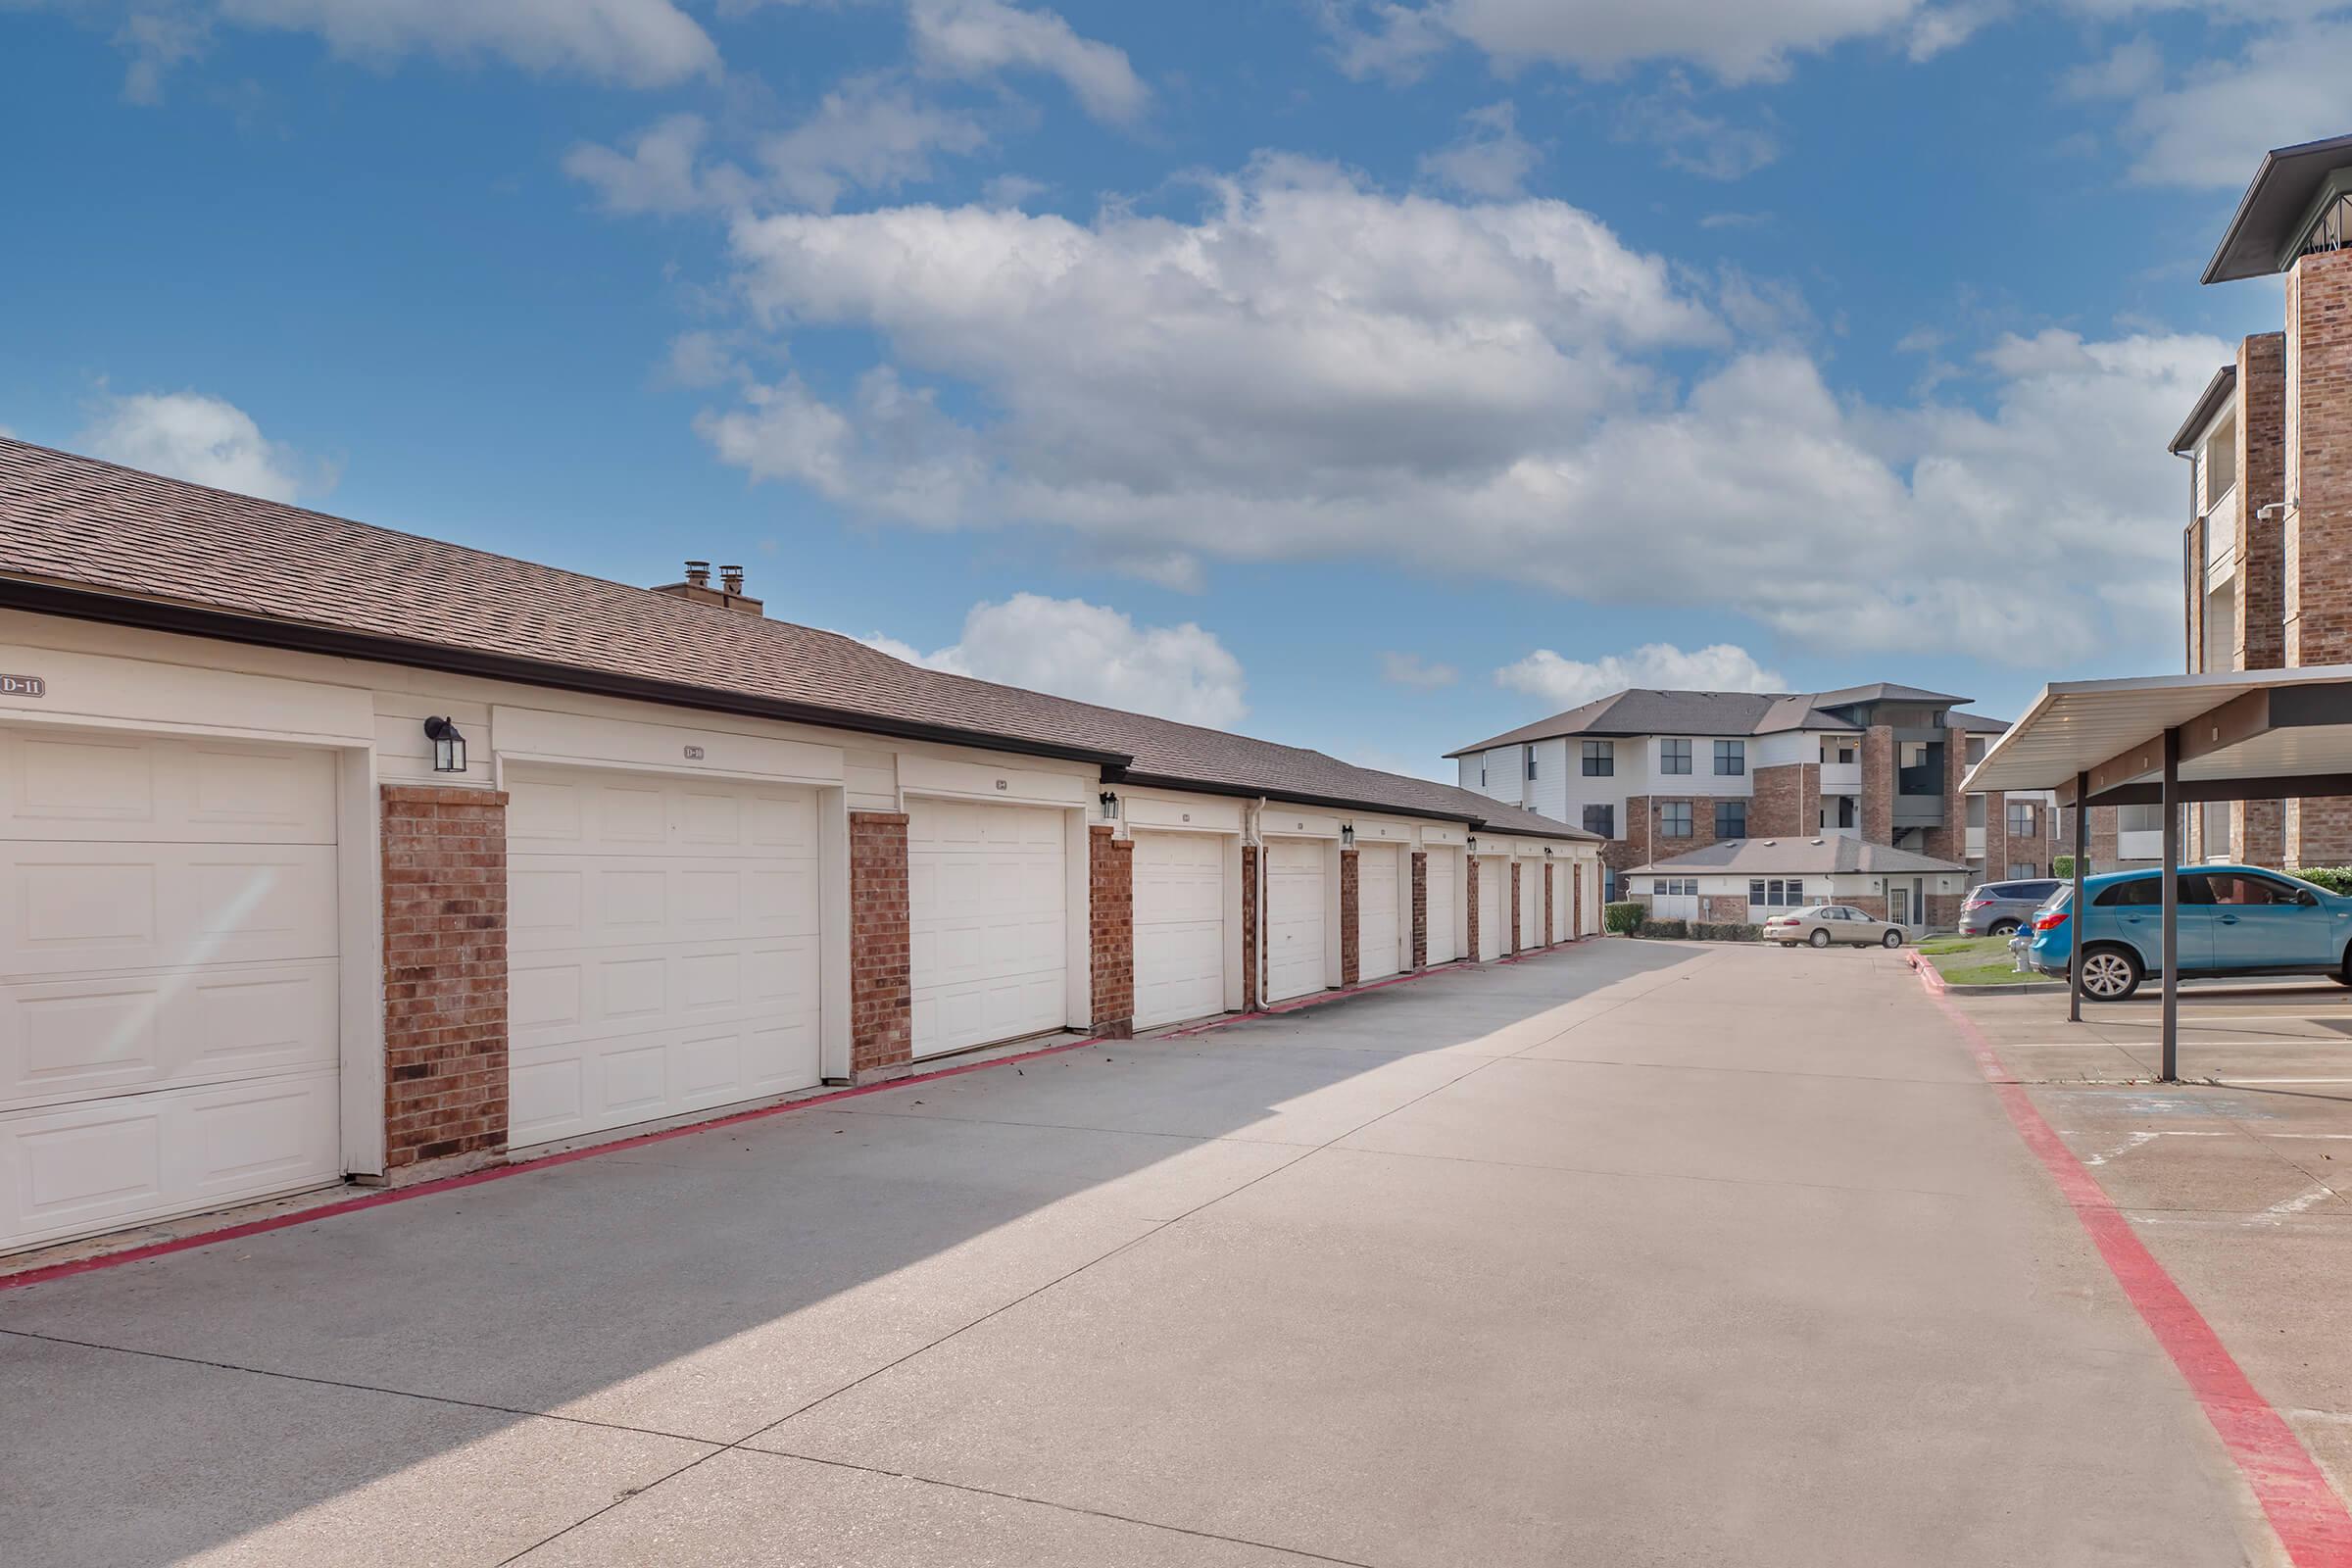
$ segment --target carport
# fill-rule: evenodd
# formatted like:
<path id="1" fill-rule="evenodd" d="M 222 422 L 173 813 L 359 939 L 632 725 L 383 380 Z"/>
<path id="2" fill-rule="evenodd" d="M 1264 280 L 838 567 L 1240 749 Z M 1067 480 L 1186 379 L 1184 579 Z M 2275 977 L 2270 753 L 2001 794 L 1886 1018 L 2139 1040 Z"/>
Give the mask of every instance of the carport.
<path id="1" fill-rule="evenodd" d="M 2352 664 L 2052 684 L 1962 782 L 1968 793 L 2051 789 L 2073 811 L 2074 915 L 2080 954 L 2089 808 L 2155 804 L 2163 808 L 2161 874 L 2161 1081 L 2178 1082 L 2179 888 L 2182 806 L 2203 803 L 2352 796 Z M 2070 964 L 2069 1018 L 2081 1022 L 2082 963 Z"/>

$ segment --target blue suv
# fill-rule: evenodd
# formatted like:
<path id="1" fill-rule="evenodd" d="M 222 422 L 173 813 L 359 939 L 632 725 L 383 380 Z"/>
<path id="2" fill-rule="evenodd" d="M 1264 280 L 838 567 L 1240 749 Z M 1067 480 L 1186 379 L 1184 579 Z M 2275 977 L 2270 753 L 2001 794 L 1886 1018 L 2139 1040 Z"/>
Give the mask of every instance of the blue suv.
<path id="1" fill-rule="evenodd" d="M 2238 865 L 2207 865 L 2183 869 L 2180 873 L 2178 935 L 2181 977 L 2254 973 L 2324 974 L 2352 987 L 2352 901 L 2278 872 Z M 2088 918 L 2083 924 L 2083 994 L 2098 1001 L 2118 1001 L 2131 997 L 2145 977 L 2162 969 L 2161 872 L 2150 869 L 2097 875 L 2083 882 Z M 2070 884 L 2044 904 L 2029 921 L 2024 954 L 2031 967 L 2047 974 L 2066 975 L 2076 936 Z"/>

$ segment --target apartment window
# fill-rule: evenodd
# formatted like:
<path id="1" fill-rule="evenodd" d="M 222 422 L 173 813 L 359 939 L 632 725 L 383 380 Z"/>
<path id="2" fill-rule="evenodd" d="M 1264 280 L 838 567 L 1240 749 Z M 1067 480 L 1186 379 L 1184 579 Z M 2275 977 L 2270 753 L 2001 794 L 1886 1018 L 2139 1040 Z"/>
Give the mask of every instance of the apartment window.
<path id="1" fill-rule="evenodd" d="M 1666 739 L 1661 742 L 1661 772 L 1667 774 L 1690 774 L 1691 770 L 1691 742 L 1688 739 Z"/>
<path id="2" fill-rule="evenodd" d="M 2039 877 L 2040 871 L 2037 862 L 2013 862 L 2008 863 L 2007 878 L 2014 880 L 2032 880 Z"/>
<path id="3" fill-rule="evenodd" d="M 1972 766 L 1983 761 L 1987 750 L 1987 739 L 1982 736 L 1971 736 L 1966 743 L 1966 760 Z"/>
<path id="4" fill-rule="evenodd" d="M 1822 749 L 1822 759 L 1825 763 L 1851 765 L 1856 761 L 1857 755 L 1855 745 L 1849 740 L 1824 741 Z"/>
<path id="5" fill-rule="evenodd" d="M 1526 778 L 1532 781 L 1538 777 L 1538 754 L 1532 745 L 1527 749 L 1526 758 Z"/>
<path id="6" fill-rule="evenodd" d="M 1805 904 L 1804 885 L 1801 879 L 1791 879 L 1786 885 L 1787 906 L 1793 907 L 1800 907 Z"/>
<path id="7" fill-rule="evenodd" d="M 1967 812 L 1966 825 L 1971 828 L 1982 829 L 1985 824 L 1985 801 L 1984 796 L 1972 793 L 1967 800 Z"/>
<path id="8" fill-rule="evenodd" d="M 1834 826 L 1842 827 L 1856 827 L 1856 798 L 1851 796 L 1839 796 L 1836 798 L 1835 821 Z"/>
<path id="9" fill-rule="evenodd" d="M 1749 882 L 1748 901 L 1752 906 L 1767 906 L 1768 887 L 1765 879 L 1754 879 Z"/>
<path id="10" fill-rule="evenodd" d="M 1582 770 L 1584 776 L 1592 777 L 1614 776 L 1614 742 L 1603 740 L 1587 740 L 1582 743 Z"/>
<path id="11" fill-rule="evenodd" d="M 1746 837 L 1746 800 L 1720 800 L 1714 806 L 1715 835 L 1718 839 L 1740 839 Z"/>
<path id="12" fill-rule="evenodd" d="M 1614 839 L 1614 805 L 1589 805 L 1583 808 L 1583 826 L 1586 831 L 1610 839 Z"/>
<path id="13" fill-rule="evenodd" d="M 2031 837 L 2034 835 L 2034 808 L 2031 803 L 2009 803 L 2006 808 L 2007 833 L 2014 838 Z"/>
<path id="14" fill-rule="evenodd" d="M 1752 879 L 1749 884 L 1749 904 L 1767 907 L 1795 907 L 1803 905 L 1803 884 L 1801 879 Z"/>
<path id="15" fill-rule="evenodd" d="M 1662 803 L 1659 808 L 1662 833 L 1668 837 L 1690 837 L 1692 832 L 1692 813 L 1691 803 L 1688 801 Z"/>
<path id="16" fill-rule="evenodd" d="M 1719 776 L 1735 776 L 1743 775 L 1745 771 L 1743 741 L 1719 739 L 1713 742 L 1714 756 L 1714 773 Z"/>

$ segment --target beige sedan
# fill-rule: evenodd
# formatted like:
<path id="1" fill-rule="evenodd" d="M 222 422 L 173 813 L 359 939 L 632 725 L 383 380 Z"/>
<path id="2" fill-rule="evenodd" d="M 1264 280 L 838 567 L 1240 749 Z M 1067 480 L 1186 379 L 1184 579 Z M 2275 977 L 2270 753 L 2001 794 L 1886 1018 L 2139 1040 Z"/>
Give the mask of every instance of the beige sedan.
<path id="1" fill-rule="evenodd" d="M 1902 927 L 1874 917 L 1857 908 L 1841 905 L 1816 905 L 1771 916 L 1763 925 L 1763 939 L 1790 947 L 1800 942 L 1822 949 L 1835 944 L 1881 946 L 1890 949 L 1902 947 L 1907 935 Z"/>

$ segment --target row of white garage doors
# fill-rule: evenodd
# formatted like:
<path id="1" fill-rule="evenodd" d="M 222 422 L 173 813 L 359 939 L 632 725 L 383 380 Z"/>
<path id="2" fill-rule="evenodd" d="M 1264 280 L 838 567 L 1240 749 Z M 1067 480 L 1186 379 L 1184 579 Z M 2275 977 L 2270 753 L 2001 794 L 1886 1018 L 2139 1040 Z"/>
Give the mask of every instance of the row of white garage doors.
<path id="1" fill-rule="evenodd" d="M 338 1180 L 342 997 L 335 759 L 325 751 L 0 727 L 0 1251 Z M 700 778 L 516 765 L 509 770 L 511 1147 L 520 1148 L 780 1094 L 818 1083 L 821 914 L 817 796 L 807 789 Z M 928 800 L 909 803 L 908 857 L 914 1054 L 925 1057 L 1063 1027 L 1070 1014 L 1069 813 L 1051 808 Z M 1137 1027 L 1146 1028 L 1226 1009 L 1238 851 L 1221 835 L 1137 831 L 1133 858 Z M 1268 1001 L 1336 985 L 1326 955 L 1329 841 L 1270 840 L 1267 854 Z M 1360 978 L 1396 973 L 1407 959 L 1409 896 L 1397 846 L 1365 846 L 1358 858 Z M 1429 856 L 1429 961 L 1449 960 L 1461 883 L 1459 851 Z M 1489 957 L 1500 949 L 1500 903 L 1481 915 Z M 1502 885 L 1483 877 L 1482 904 Z"/>

